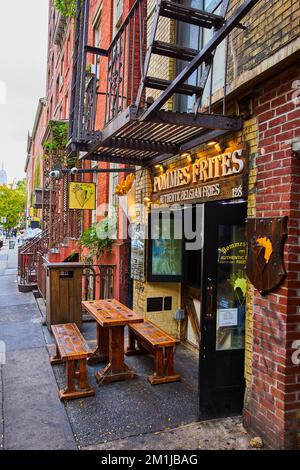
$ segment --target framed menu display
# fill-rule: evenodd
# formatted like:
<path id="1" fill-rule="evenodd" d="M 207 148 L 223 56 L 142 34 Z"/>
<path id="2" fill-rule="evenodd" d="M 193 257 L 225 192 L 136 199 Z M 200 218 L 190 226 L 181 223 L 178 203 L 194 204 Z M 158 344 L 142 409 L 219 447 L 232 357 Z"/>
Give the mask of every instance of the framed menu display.
<path id="1" fill-rule="evenodd" d="M 174 230 L 175 224 L 174 218 L 168 216 L 165 221 L 162 213 L 162 215 L 153 222 L 153 219 L 149 225 L 148 256 L 148 266 L 147 275 L 148 281 L 157 282 L 177 282 L 182 280 L 183 272 L 183 241 L 181 236 L 176 238 L 175 229 Z M 152 227 L 155 222 L 156 227 Z"/>
<path id="2" fill-rule="evenodd" d="M 132 223 L 131 226 L 131 278 L 138 281 L 145 281 L 145 242 L 146 228 L 145 224 L 139 223 Z"/>

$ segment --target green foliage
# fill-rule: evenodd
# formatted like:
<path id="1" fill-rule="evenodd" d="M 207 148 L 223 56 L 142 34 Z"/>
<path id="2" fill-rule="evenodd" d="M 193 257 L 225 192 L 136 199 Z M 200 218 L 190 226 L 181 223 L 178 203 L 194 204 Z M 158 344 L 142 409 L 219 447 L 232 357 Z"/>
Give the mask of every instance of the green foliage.
<path id="1" fill-rule="evenodd" d="M 52 152 L 64 150 L 67 144 L 68 140 L 68 123 L 60 121 L 50 121 L 49 126 L 51 133 L 51 138 L 44 142 L 43 146 L 45 151 Z"/>
<path id="2" fill-rule="evenodd" d="M 71 17 L 76 15 L 76 0 L 55 0 L 55 8 L 65 17 Z"/>
<path id="3" fill-rule="evenodd" d="M 80 242 L 82 246 L 88 248 L 90 251 L 90 255 L 95 256 L 98 258 L 106 252 L 111 252 L 113 241 L 112 235 L 113 237 L 112 220 L 106 217 L 99 222 L 97 224 L 93 225 L 83 232 L 80 238 Z M 86 256 L 86 262 L 91 260 L 91 256 Z"/>
<path id="4" fill-rule="evenodd" d="M 12 228 L 20 223 L 25 209 L 26 191 L 26 183 L 25 179 L 18 182 L 15 188 L 9 187 L 4 185 L 0 187 L 0 217 L 6 217 L 6 224 L 3 224 L 5 228 Z"/>

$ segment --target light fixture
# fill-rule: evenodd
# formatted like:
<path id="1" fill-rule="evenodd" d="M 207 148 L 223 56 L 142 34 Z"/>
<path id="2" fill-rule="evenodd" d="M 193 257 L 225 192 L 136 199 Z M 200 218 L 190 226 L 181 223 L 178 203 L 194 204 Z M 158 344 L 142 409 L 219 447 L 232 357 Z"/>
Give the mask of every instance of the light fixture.
<path id="1" fill-rule="evenodd" d="M 226 147 L 226 144 L 222 142 L 212 140 L 212 141 L 207 142 L 207 146 L 211 147 L 215 147 L 215 150 L 220 153 L 224 151 Z"/>
<path id="2" fill-rule="evenodd" d="M 150 197 L 147 196 L 143 198 L 144 205 L 148 208 L 150 208 L 151 204 L 151 200 Z"/>
<path id="3" fill-rule="evenodd" d="M 187 158 L 191 156 L 190 152 L 183 152 L 181 155 L 182 158 Z"/>
<path id="4" fill-rule="evenodd" d="M 163 172 L 164 168 L 163 169 L 163 165 L 159 164 L 157 164 L 153 167 L 155 168 L 161 172 Z"/>

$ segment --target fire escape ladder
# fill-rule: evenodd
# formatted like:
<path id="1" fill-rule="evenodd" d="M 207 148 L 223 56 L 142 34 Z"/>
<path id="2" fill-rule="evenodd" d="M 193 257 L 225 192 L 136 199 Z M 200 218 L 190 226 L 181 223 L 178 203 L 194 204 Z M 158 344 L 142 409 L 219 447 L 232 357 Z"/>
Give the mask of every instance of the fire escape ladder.
<path id="1" fill-rule="evenodd" d="M 149 88 L 166 91 L 173 82 L 159 78 L 148 76 L 148 72 L 152 54 L 190 62 L 199 54 L 199 50 L 186 47 L 182 45 L 167 43 L 156 39 L 159 21 L 162 17 L 197 26 L 200 28 L 212 29 L 216 31 L 224 25 L 228 7 L 230 0 L 222 0 L 221 10 L 219 15 L 190 7 L 168 0 L 158 0 L 155 10 L 150 39 L 145 58 L 143 74 L 138 91 L 136 102 L 137 109 L 139 108 L 145 88 Z M 213 62 L 214 51 L 209 58 L 205 62 L 199 86 L 182 83 L 175 88 L 175 93 L 192 96 L 195 95 L 195 103 L 200 103 Z"/>
<path id="2" fill-rule="evenodd" d="M 199 26 L 199 27 L 213 30 L 212 38 L 199 50 L 189 49 L 177 44 L 171 45 L 157 40 L 155 35 L 158 28 L 154 23 L 152 34 L 151 41 L 147 52 L 151 51 L 147 64 L 143 79 L 141 83 L 139 96 L 142 96 L 144 89 L 148 87 L 164 91 L 159 96 L 140 116 L 140 120 L 150 120 L 175 93 L 182 94 L 190 94 L 195 95 L 194 114 L 196 119 L 201 103 L 203 94 L 207 81 L 212 70 L 215 53 L 217 48 L 234 28 L 243 28 L 240 23 L 244 17 L 259 0 L 245 0 L 243 4 L 227 19 L 227 14 L 230 0 L 223 0 L 218 3 L 220 10 L 220 14 L 218 15 L 189 7 L 167 0 L 160 0 L 158 17 L 166 17 L 176 21 L 183 22 Z M 161 85 L 161 81 L 147 75 L 152 53 L 186 61 L 188 63 L 169 84 L 165 83 Z M 201 74 L 193 93 L 186 82 L 196 70 L 201 70 Z M 210 89 L 210 101 L 211 99 L 212 89 Z"/>

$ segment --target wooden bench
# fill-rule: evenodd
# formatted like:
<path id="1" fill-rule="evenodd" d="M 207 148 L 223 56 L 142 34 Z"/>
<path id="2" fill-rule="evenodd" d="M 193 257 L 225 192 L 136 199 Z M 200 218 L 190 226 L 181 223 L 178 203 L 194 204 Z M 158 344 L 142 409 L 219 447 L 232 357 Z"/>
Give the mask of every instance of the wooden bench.
<path id="1" fill-rule="evenodd" d="M 90 349 L 75 323 L 69 323 L 50 326 L 56 341 L 56 355 L 50 358 L 50 362 L 52 365 L 66 362 L 66 377 L 67 383 L 66 388 L 59 391 L 59 396 L 61 400 L 66 400 L 91 396 L 95 395 L 95 391 L 89 384 L 87 374 L 87 358 L 92 354 L 92 350 Z"/>
<path id="2" fill-rule="evenodd" d="M 154 385 L 157 384 L 180 381 L 181 377 L 174 372 L 174 346 L 180 342 L 173 338 L 160 328 L 148 320 L 143 323 L 129 325 L 129 345 L 126 352 L 127 356 L 144 353 L 147 351 L 154 355 L 154 373 L 148 377 L 149 382 Z M 136 343 L 138 344 L 138 348 L 136 348 Z"/>

